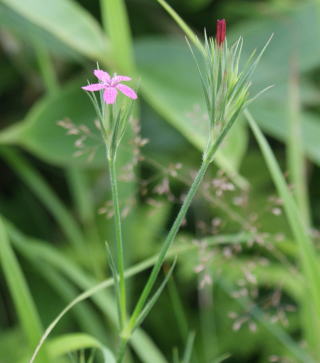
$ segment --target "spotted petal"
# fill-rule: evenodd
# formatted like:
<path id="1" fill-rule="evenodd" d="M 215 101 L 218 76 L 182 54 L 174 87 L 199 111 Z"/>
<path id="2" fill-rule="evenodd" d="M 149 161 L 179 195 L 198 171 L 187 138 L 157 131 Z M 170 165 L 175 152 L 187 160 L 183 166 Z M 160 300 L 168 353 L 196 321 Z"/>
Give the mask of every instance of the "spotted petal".
<path id="1" fill-rule="evenodd" d="M 103 84 L 97 83 L 95 84 L 91 84 L 86 86 L 80 87 L 83 89 L 87 91 L 91 91 L 91 92 L 100 90 L 104 88 L 105 86 Z"/>
<path id="2" fill-rule="evenodd" d="M 132 99 L 137 99 L 137 95 L 134 90 L 127 86 L 122 84 L 118 84 L 116 87 L 117 89 L 123 93 L 123 94 Z"/>
<path id="3" fill-rule="evenodd" d="M 103 96 L 104 100 L 106 103 L 107 104 L 114 104 L 116 100 L 117 94 L 118 93 L 116 88 L 112 87 L 106 87 Z"/>
<path id="4" fill-rule="evenodd" d="M 106 82 L 110 81 L 111 78 L 109 74 L 107 72 L 97 69 L 99 70 L 94 70 L 94 72 L 93 72 L 96 77 L 101 81 Z"/>

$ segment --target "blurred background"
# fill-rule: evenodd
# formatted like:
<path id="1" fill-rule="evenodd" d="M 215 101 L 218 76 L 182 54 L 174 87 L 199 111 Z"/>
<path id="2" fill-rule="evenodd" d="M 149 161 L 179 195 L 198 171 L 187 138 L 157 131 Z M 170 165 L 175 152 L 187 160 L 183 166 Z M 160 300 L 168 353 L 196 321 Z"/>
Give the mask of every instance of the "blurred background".
<path id="1" fill-rule="evenodd" d="M 127 267 L 142 261 L 157 252 L 199 164 L 206 137 L 206 118 L 200 80 L 183 32 L 157 0 L 126 0 L 126 9 L 121 7 L 122 1 L 20 0 L 0 0 L 0 155 L 1 271 L 0 278 L 0 363 L 26 362 L 37 342 L 41 333 L 65 306 L 81 292 L 109 277 L 104 240 L 112 241 L 112 206 L 103 148 L 95 122 L 94 110 L 81 86 L 94 81 L 93 71 L 98 61 L 101 69 L 133 76 L 132 86 L 139 88 L 139 102 L 119 158 L 119 168 L 123 218 L 125 226 Z M 179 257 L 173 278 L 133 341 L 128 362 L 172 362 L 175 348 L 182 354 L 189 332 L 195 332 L 195 346 L 191 362 L 310 362 L 306 346 L 305 320 L 300 301 L 305 298 L 299 275 L 294 242 L 268 170 L 255 140 L 242 116 L 229 135 L 188 215 L 177 242 L 190 247 Z M 244 37 L 243 61 L 256 49 L 260 50 L 273 33 L 273 38 L 254 75 L 252 96 L 269 85 L 274 86 L 250 106 L 250 110 L 268 139 L 293 193 L 298 190 L 297 197 L 302 217 L 310 227 L 315 243 L 319 242 L 320 207 L 319 171 L 320 157 L 320 41 L 320 2 L 291 0 L 167 0 L 171 6 L 201 38 L 205 28 L 208 35 L 214 36 L 216 19 L 226 18 L 228 42 Z M 41 357 L 43 362 L 67 362 L 66 352 L 94 347 L 90 337 L 96 338 L 114 352 L 116 345 L 116 322 L 112 290 L 108 289 L 79 304 L 66 315 L 49 338 L 47 350 L 50 358 Z M 130 280 L 130 301 L 134 302 L 148 276 L 146 269 Z"/>

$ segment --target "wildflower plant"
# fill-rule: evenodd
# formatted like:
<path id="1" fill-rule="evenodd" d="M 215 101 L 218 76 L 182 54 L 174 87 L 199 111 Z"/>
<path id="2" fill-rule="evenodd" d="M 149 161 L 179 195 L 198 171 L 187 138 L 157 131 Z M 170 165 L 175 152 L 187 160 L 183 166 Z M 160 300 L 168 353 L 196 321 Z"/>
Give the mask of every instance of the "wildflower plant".
<path id="1" fill-rule="evenodd" d="M 199 63 L 190 45 L 190 48 L 195 59 L 200 74 L 210 125 L 210 130 L 206 147 L 203 152 L 202 164 L 185 198 L 173 224 L 159 252 L 157 260 L 141 293 L 131 315 L 128 317 L 124 271 L 124 248 L 117 187 L 117 183 L 115 163 L 117 150 L 125 131 L 132 108 L 132 102 L 123 106 L 117 106 L 116 101 L 118 90 L 133 100 L 137 98 L 135 91 L 120 82 L 132 80 L 125 76 L 115 76 L 111 78 L 109 74 L 98 69 L 93 72 L 101 82 L 83 87 L 88 93 L 97 113 L 106 145 L 115 215 L 116 243 L 117 258 L 115 263 L 108 248 L 111 268 L 114 278 L 120 327 L 120 341 L 117 358 L 117 362 L 122 362 L 125 354 L 127 344 L 136 328 L 139 327 L 156 302 L 172 273 L 175 263 L 174 263 L 155 293 L 150 297 L 160 271 L 169 249 L 173 243 L 179 229 L 206 173 L 207 169 L 214 159 L 215 154 L 224 139 L 242 111 L 253 99 L 248 95 L 251 84 L 251 77 L 258 63 L 270 40 L 266 44 L 257 57 L 252 53 L 244 67 L 240 70 L 240 61 L 243 42 L 242 37 L 229 48 L 226 37 L 226 23 L 224 19 L 217 21 L 216 39 L 208 38 L 205 34 L 205 41 L 201 51 L 205 67 L 201 70 Z M 100 91 L 100 98 L 98 99 L 91 91 Z"/>
<path id="2" fill-rule="evenodd" d="M 243 110 L 255 99 L 272 86 L 266 88 L 250 99 L 251 78 L 260 60 L 272 37 L 268 41 L 256 58 L 254 50 L 242 69 L 240 66 L 241 56 L 243 45 L 243 38 L 241 37 L 229 48 L 226 36 L 226 20 L 217 20 L 216 29 L 216 39 L 210 38 L 205 34 L 205 45 L 200 47 L 200 51 L 204 66 L 202 69 L 200 63 L 190 43 L 188 43 L 191 51 L 196 63 L 200 76 L 209 120 L 209 135 L 206 148 L 203 155 L 204 159 L 212 160 L 216 150 L 224 139 L 226 135 Z M 202 44 L 197 40 L 196 45 Z"/>
<path id="3" fill-rule="evenodd" d="M 105 144 L 108 163 L 113 204 L 115 225 L 116 261 L 115 262 L 108 244 L 106 244 L 109 260 L 110 267 L 114 278 L 120 328 L 123 328 L 127 317 L 125 277 L 124 276 L 124 253 L 122 227 L 117 181 L 116 162 L 117 151 L 124 134 L 127 127 L 133 104 L 133 100 L 137 100 L 137 94 L 133 89 L 121 82 L 132 80 L 129 76 L 115 75 L 112 77 L 105 71 L 97 69 L 93 72 L 100 82 L 81 87 L 87 92 L 94 107 L 100 124 L 101 131 Z M 120 104 L 116 102 L 119 91 L 130 99 L 129 103 L 124 101 Z M 95 91 L 99 91 L 99 97 L 95 96 Z"/>
<path id="4" fill-rule="evenodd" d="M 175 260 L 163 281 L 155 292 L 151 295 L 163 264 L 179 230 L 185 218 L 187 212 L 203 180 L 207 170 L 214 159 L 215 154 L 240 114 L 244 109 L 254 98 L 250 98 L 249 92 L 251 84 L 251 77 L 270 39 L 256 58 L 253 52 L 243 68 L 239 67 L 243 42 L 242 37 L 229 48 L 226 36 L 226 23 L 224 19 L 217 22 L 217 34 L 215 39 L 205 36 L 204 46 L 197 38 L 195 43 L 200 50 L 200 54 L 204 68 L 200 67 L 200 62 L 190 44 L 189 45 L 196 62 L 200 74 L 209 120 L 209 130 L 207 144 L 203 152 L 201 165 L 173 223 L 161 247 L 154 265 L 139 297 L 131 313 L 129 313 L 127 305 L 124 257 L 125 247 L 123 239 L 121 215 L 120 213 L 116 164 L 117 151 L 125 133 L 133 107 L 133 101 L 137 99 L 137 92 L 121 82 L 131 81 L 131 77 L 115 75 L 111 77 L 107 72 L 97 69 L 93 72 L 100 82 L 81 87 L 88 93 L 96 112 L 106 149 L 109 171 L 114 214 L 116 258 L 114 258 L 107 244 L 110 267 L 113 275 L 119 323 L 119 334 L 120 340 L 117 355 L 117 363 L 121 363 L 124 358 L 127 345 L 131 338 L 133 333 L 142 323 L 156 302 L 171 276 L 175 265 Z M 118 99 L 119 92 L 125 95 L 128 99 Z M 32 362 L 42 343 L 40 342 L 33 357 Z"/>

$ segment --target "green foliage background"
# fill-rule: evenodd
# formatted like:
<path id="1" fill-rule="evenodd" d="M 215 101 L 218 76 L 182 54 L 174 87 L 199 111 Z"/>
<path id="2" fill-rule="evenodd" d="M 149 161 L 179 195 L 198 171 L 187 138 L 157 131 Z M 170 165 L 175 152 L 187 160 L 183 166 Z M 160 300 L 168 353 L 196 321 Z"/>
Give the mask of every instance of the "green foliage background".
<path id="1" fill-rule="evenodd" d="M 132 211 L 125 220 L 127 266 L 140 262 L 156 253 L 178 207 L 165 196 L 139 195 L 143 180 L 150 178 L 160 183 L 167 174 L 156 164 L 167 166 L 182 163 L 181 175 L 187 176 L 198 167 L 207 130 L 198 110 L 203 108 L 200 81 L 183 33 L 156 0 L 104 0 L 99 1 L 43 0 L 0 0 L 0 87 L 1 107 L 0 154 L 1 158 L 0 231 L 1 282 L 0 319 L 0 363 L 27 362 L 45 328 L 69 302 L 81 292 L 109 277 L 104 242 L 112 240 L 112 221 L 96 211 L 110 198 L 103 149 L 95 139 L 90 146 L 98 146 L 93 161 L 87 162 L 87 154 L 75 159 L 75 137 L 65 135 L 65 131 L 56 122 L 69 117 L 75 125 L 88 125 L 94 132 L 92 106 L 80 86 L 85 84 L 97 62 L 109 71 L 132 75 L 139 80 L 139 104 L 135 113 L 141 124 L 141 135 L 150 141 L 142 150 L 145 160 L 135 169 L 136 179 L 120 183 L 124 206 L 130 204 L 134 195 L 138 195 Z M 199 290 L 199 276 L 193 271 L 200 260 L 195 247 L 180 255 L 173 279 L 149 317 L 134 337 L 128 362 L 171 362 L 174 347 L 183 352 L 190 330 L 196 333 L 193 362 L 267 362 L 275 355 L 294 361 L 313 361 L 300 344 L 308 338 L 306 326 L 312 324 L 304 310 L 304 284 L 299 272 L 296 247 L 285 217 L 270 213 L 270 196 L 276 192 L 260 151 L 243 117 L 231 132 L 210 173 L 211 178 L 219 176 L 219 169 L 225 173 L 240 194 L 249 189 L 249 206 L 241 209 L 231 202 L 236 193 L 206 200 L 198 195 L 176 245 L 191 246 L 194 240 L 205 240 L 214 246 L 221 237 L 223 246 L 244 244 L 244 252 L 228 260 L 223 257 L 223 248 L 214 248 L 214 257 L 207 267 L 214 284 Z M 249 108 L 267 137 L 288 179 L 301 193 L 296 195 L 302 214 L 314 232 L 316 244 L 320 220 L 319 205 L 320 124 L 319 119 L 320 1 L 271 0 L 257 1 L 229 0 L 174 0 L 169 3 L 200 37 L 205 27 L 208 35 L 214 35 L 216 18 L 227 18 L 229 42 L 242 35 L 244 39 L 244 59 L 255 48 L 260 49 L 273 32 L 274 37 L 263 58 L 254 77 L 254 93 L 269 85 L 275 85 Z M 38 362 L 68 362 L 65 354 L 73 350 L 104 346 L 105 361 L 112 361 L 108 355 L 116 346 L 115 326 L 117 317 L 110 287 L 92 296 L 72 309 L 62 320 L 49 338 Z M 255 269 L 260 295 L 258 301 L 231 297 L 247 265 L 260 258 L 268 258 L 268 264 Z M 264 305 L 268 295 L 278 289 L 283 290 L 283 304 L 295 305 L 296 312 L 288 314 L 290 325 L 273 324 Z M 257 213 L 259 233 L 266 233 L 276 253 L 264 247 L 247 248 L 249 219 Z M 258 327 L 253 333 L 248 323 L 236 332 L 229 314 L 234 311 L 249 317 Z M 214 218 L 221 218 L 223 226 L 216 235 L 199 231 L 197 221 L 209 222 Z M 131 278 L 130 293 L 133 302 L 146 279 L 146 271 Z M 132 133 L 123 147 L 119 168 L 132 159 Z M 177 197 L 186 191 L 185 183 L 173 177 L 170 181 L 172 190 Z M 159 207 L 148 204 L 148 198 L 157 198 Z M 276 235 L 284 234 L 284 241 L 279 245 Z"/>

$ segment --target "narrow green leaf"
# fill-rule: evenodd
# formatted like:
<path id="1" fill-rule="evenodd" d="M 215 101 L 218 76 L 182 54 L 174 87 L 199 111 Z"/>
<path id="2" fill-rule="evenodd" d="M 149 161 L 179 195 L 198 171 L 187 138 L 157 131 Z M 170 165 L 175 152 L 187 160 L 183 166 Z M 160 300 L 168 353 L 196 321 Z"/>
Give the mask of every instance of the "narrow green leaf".
<path id="1" fill-rule="evenodd" d="M 0 215 L 0 259 L 2 267 L 6 280 L 17 314 L 22 329 L 26 337 L 31 348 L 33 348 L 37 343 L 42 333 L 42 328 L 40 319 L 25 278 L 14 253 L 11 247 L 4 222 Z M 39 358 L 39 362 L 48 362 L 46 355 L 43 351 Z"/>
<path id="2" fill-rule="evenodd" d="M 293 186 L 293 192 L 295 196 L 297 204 L 300 210 L 305 223 L 307 226 L 311 226 L 310 211 L 308 197 L 306 173 L 306 166 L 302 143 L 301 106 L 299 76 L 296 56 L 291 60 L 290 69 L 288 103 L 288 126 L 287 151 L 287 161 L 290 181 Z"/>
<path id="3" fill-rule="evenodd" d="M 105 30 L 109 37 L 112 45 L 112 51 L 117 69 L 132 75 L 135 73 L 135 67 L 133 53 L 131 34 L 128 17 L 124 0 L 100 0 L 102 17 Z"/>
<path id="4" fill-rule="evenodd" d="M 34 44 L 35 51 L 38 64 L 42 78 L 43 81 L 47 92 L 53 94 L 58 90 L 58 83 L 55 72 L 49 52 L 45 48 L 43 45 L 35 41 Z"/>
<path id="5" fill-rule="evenodd" d="M 202 96 L 203 84 L 199 78 L 196 65 L 186 43 L 174 39 L 160 38 L 138 40 L 135 46 L 137 62 L 141 76 L 141 89 L 146 100 L 167 122 L 175 128 L 194 146 L 201 151 L 206 147 L 208 131 L 208 121 L 204 115 L 206 108 L 206 102 Z M 222 147 L 217 154 L 216 162 L 228 175 L 235 184 L 245 190 L 248 186 L 247 180 L 240 175 L 237 168 L 240 164 L 247 141 L 245 128 L 239 122 L 228 136 L 226 142 L 230 147 Z M 167 67 L 164 61 L 164 53 L 170 60 L 170 67 Z"/>
<path id="6" fill-rule="evenodd" d="M 173 350 L 173 363 L 180 363 L 179 354 L 178 349 L 175 347 Z"/>
<path id="7" fill-rule="evenodd" d="M 204 48 L 202 44 L 199 40 L 195 33 L 192 30 L 187 24 L 169 4 L 164 0 L 156 0 L 167 12 L 174 20 L 183 31 L 191 42 L 202 52 L 204 52 Z"/>
<path id="8" fill-rule="evenodd" d="M 110 295 L 107 291 L 103 291 L 105 288 L 113 286 L 113 278 L 110 278 L 101 283 L 97 283 L 97 281 L 89 276 L 75 265 L 73 261 L 67 258 L 56 250 L 49 246 L 47 242 L 31 239 L 24 236 L 11 225 L 7 224 L 10 236 L 21 253 L 30 259 L 30 254 L 26 249 L 26 239 L 32 247 L 32 259 L 37 259 L 49 264 L 58 271 L 64 274 L 81 289 L 86 291 L 73 299 L 48 327 L 39 342 L 33 358 L 37 356 L 42 346 L 51 332 L 64 316 L 75 306 L 82 301 L 91 297 L 96 306 L 103 312 L 110 322 L 116 326 L 117 322 L 116 317 L 117 317 L 115 305 Z M 151 339 L 139 328 L 133 336 L 130 344 L 144 363 L 149 363 L 151 358 L 153 363 L 166 363 L 166 360 Z M 126 277 L 131 276 L 150 267 L 156 258 L 155 256 L 151 261 L 149 260 L 127 271 Z"/>
<path id="9" fill-rule="evenodd" d="M 119 276 L 117 271 L 116 264 L 112 255 L 108 242 L 105 243 L 108 259 L 110 269 L 112 273 L 113 278 L 113 282 L 115 289 L 117 311 L 118 313 L 118 318 L 119 326 L 121 327 L 122 322 L 121 321 L 120 301 L 120 293 Z"/>
<path id="10" fill-rule="evenodd" d="M 159 298 L 162 292 L 170 278 L 173 272 L 176 262 L 176 257 L 172 265 L 169 270 L 166 274 L 165 278 L 158 288 L 154 294 L 146 304 L 145 306 L 138 317 L 135 323 L 133 330 L 140 326 L 151 310 Z"/>
<path id="11" fill-rule="evenodd" d="M 173 314 L 174 314 L 177 325 L 178 330 L 180 334 L 181 340 L 184 341 L 188 336 L 188 322 L 187 315 L 186 313 L 184 304 L 181 298 L 174 278 L 172 277 L 168 282 L 168 291 L 172 308 Z"/>
<path id="12" fill-rule="evenodd" d="M 188 337 L 185 349 L 182 363 L 191 363 L 192 354 L 193 346 L 194 346 L 195 334 L 194 332 L 191 332 Z"/>
<path id="13" fill-rule="evenodd" d="M 85 276 L 83 272 L 78 269 L 70 260 L 47 246 L 44 242 L 39 242 L 37 249 L 38 251 L 38 256 L 47 261 L 60 270 L 65 272 L 75 283 L 85 291 L 72 300 L 51 323 L 47 328 L 38 345 L 34 353 L 34 357 L 38 354 L 39 350 L 50 334 L 63 317 L 75 306 L 82 301 L 91 297 L 95 303 L 108 317 L 116 325 L 116 310 L 108 294 L 102 290 L 112 286 L 114 282 L 113 278 L 105 280 L 97 284 L 91 279 Z M 131 342 L 134 349 L 145 363 L 149 363 L 147 351 L 152 353 L 152 361 L 155 363 L 164 363 L 165 359 L 148 336 L 139 328 L 132 337 Z M 247 241 L 248 236 L 243 234 L 237 235 L 212 237 L 208 244 L 212 245 L 224 243 L 241 243 Z M 158 256 L 156 255 L 134 266 L 126 271 L 125 275 L 127 278 L 147 269 L 154 265 L 157 260 Z M 196 249 L 195 245 L 189 243 L 180 245 L 172 249 L 167 256 L 168 259 L 173 257 Z M 14 240 L 19 239 L 19 234 L 11 225 L 10 232 Z M 47 250 L 51 250 L 50 254 Z"/>
<path id="14" fill-rule="evenodd" d="M 66 354 L 73 351 L 90 348 L 96 348 L 100 350 L 103 355 L 104 359 L 104 363 L 115 363 L 115 359 L 112 352 L 105 346 L 100 343 L 97 339 L 87 334 L 81 333 L 74 333 L 70 334 L 66 334 L 50 340 L 47 344 L 48 353 L 53 359 Z"/>
<path id="15" fill-rule="evenodd" d="M 215 359 L 214 359 L 213 363 L 220 363 L 224 361 L 229 358 L 230 358 L 231 354 L 225 353 L 227 354 L 224 354 L 219 357 Z"/>
<path id="16" fill-rule="evenodd" d="M 3 157 L 8 161 L 10 165 L 37 196 L 52 214 L 69 240 L 78 250 L 84 246 L 83 236 L 77 224 L 69 212 L 39 173 L 17 152 L 12 149 L 6 148 L 1 148 L 0 152 Z"/>
<path id="17" fill-rule="evenodd" d="M 310 347 L 312 347 L 315 356 L 320 359 L 320 347 L 316 338 L 320 336 L 320 320 L 318 312 L 320 311 L 320 274 L 316 251 L 306 226 L 301 216 L 294 199 L 286 183 L 279 166 L 271 149 L 267 141 L 250 113 L 246 109 L 245 115 L 260 147 L 275 185 L 282 200 L 285 212 L 294 237 L 299 249 L 299 255 L 300 265 L 304 275 L 307 292 L 304 301 L 307 307 L 308 312 L 313 318 L 313 325 L 305 327 Z"/>

